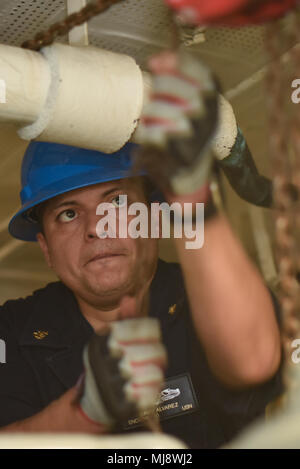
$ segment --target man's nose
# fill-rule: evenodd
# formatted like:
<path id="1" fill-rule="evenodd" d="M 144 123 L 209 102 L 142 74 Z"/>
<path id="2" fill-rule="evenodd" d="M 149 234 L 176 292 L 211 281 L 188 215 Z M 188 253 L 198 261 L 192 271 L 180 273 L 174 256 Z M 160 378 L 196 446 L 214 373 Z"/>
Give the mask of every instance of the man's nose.
<path id="1" fill-rule="evenodd" d="M 86 218 L 85 225 L 85 238 L 88 242 L 89 241 L 93 239 L 98 238 L 97 231 L 97 224 L 100 218 L 99 215 L 96 215 L 96 209 L 95 209 L 94 213 L 89 213 Z"/>
<path id="2" fill-rule="evenodd" d="M 108 215 L 107 213 L 103 215 L 96 214 L 96 209 L 94 213 L 89 213 L 86 220 L 85 231 L 85 237 L 87 241 L 89 241 L 96 238 L 100 239 L 111 238 L 116 238 L 116 227 L 117 223 L 115 213 L 115 211 Z"/>

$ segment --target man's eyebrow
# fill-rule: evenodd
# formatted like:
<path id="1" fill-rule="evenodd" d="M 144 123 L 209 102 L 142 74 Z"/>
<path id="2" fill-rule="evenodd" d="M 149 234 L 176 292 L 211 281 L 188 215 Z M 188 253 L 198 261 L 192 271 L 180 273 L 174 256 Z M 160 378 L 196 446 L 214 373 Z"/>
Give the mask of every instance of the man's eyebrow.
<path id="1" fill-rule="evenodd" d="M 75 200 L 65 200 L 59 203 L 58 203 L 52 207 L 52 210 L 55 210 L 64 206 L 69 206 L 80 205 L 80 202 Z M 105 197 L 111 193 L 115 192 L 117 190 L 124 190 L 125 193 L 126 191 L 126 189 L 122 188 L 119 186 L 114 186 L 114 187 L 109 189 L 105 191 L 101 194 L 101 197 Z"/>
<path id="2" fill-rule="evenodd" d="M 52 209 L 53 210 L 55 210 L 61 207 L 65 206 L 74 205 L 78 205 L 78 202 L 75 200 L 72 200 L 68 201 L 64 201 L 53 206 Z"/>

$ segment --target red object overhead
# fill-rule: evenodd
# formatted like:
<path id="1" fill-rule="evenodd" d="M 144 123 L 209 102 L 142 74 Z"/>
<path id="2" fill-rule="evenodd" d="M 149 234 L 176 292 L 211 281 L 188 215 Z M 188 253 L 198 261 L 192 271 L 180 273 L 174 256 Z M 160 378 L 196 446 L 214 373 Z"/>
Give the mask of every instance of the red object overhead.
<path id="1" fill-rule="evenodd" d="M 165 0 L 168 5 L 179 13 L 187 22 L 195 24 L 217 24 L 231 26 L 240 26 L 267 22 L 282 16 L 289 10 L 293 8 L 300 3 L 300 0 Z"/>

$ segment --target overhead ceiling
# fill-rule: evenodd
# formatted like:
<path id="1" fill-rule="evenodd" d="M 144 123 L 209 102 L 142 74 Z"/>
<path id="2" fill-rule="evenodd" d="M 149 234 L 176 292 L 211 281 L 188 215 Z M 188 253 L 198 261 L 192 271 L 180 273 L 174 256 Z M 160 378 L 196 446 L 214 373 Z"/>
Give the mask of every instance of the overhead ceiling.
<path id="1" fill-rule="evenodd" d="M 128 0 L 115 5 L 105 12 L 89 21 L 89 41 L 93 45 L 133 56 L 140 66 L 144 67 L 148 56 L 168 44 L 170 39 L 170 16 L 163 0 Z M 250 27 L 241 29 L 221 28 L 208 29 L 206 33 L 207 42 L 192 48 L 200 52 L 202 57 L 212 64 L 223 84 L 226 89 L 235 85 L 252 74 L 265 64 L 266 58 L 263 45 L 264 39 L 264 27 Z M 24 40 L 31 39 L 38 32 L 61 20 L 67 15 L 66 0 L 0 0 L 0 43 L 20 46 Z M 67 42 L 68 37 L 59 38 L 59 42 Z"/>
<path id="2" fill-rule="evenodd" d="M 270 173 L 267 155 L 267 139 L 263 73 L 258 72 L 269 62 L 264 47 L 264 28 L 260 26 L 240 29 L 220 28 L 208 28 L 205 33 L 206 41 L 190 46 L 190 50 L 201 57 L 214 71 L 219 80 L 225 93 L 230 97 L 240 125 L 246 136 L 259 169 L 265 174 Z M 18 196 L 20 189 L 19 175 L 21 162 L 27 143 L 19 138 L 13 125 L 0 123 L 0 172 L 1 176 L 0 199 L 0 304 L 7 299 L 25 295 L 55 278 L 45 265 L 38 247 L 33 243 L 24 243 L 13 240 L 9 235 L 6 228 L 9 219 L 19 206 Z M 147 57 L 169 44 L 170 38 L 170 17 L 162 0 L 125 0 L 89 22 L 89 42 L 93 45 L 133 56 L 141 67 L 145 69 Z M 65 0 L 0 0 L 0 43 L 19 46 L 27 39 L 32 39 L 36 33 L 67 16 L 66 4 Z M 257 247 L 249 233 L 249 211 L 246 203 L 242 202 L 228 189 L 229 207 L 234 207 L 234 216 L 229 215 L 234 226 L 251 255 L 255 258 Z M 162 255 L 169 260 L 174 254 L 169 243 L 162 243 Z M 68 42 L 68 37 L 61 37 L 58 42 Z"/>

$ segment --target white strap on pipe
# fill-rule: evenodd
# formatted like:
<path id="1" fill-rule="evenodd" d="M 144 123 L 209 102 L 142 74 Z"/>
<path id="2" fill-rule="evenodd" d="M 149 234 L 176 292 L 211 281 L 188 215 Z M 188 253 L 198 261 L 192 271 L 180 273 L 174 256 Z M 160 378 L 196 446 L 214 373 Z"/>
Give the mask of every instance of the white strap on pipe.
<path id="1" fill-rule="evenodd" d="M 50 73 L 51 78 L 46 99 L 45 104 L 37 119 L 33 124 L 26 126 L 22 128 L 17 131 L 19 137 L 25 140 L 32 140 L 37 138 L 47 127 L 49 123 L 53 117 L 59 89 L 60 79 L 59 66 L 57 58 L 54 52 L 52 47 L 45 47 L 40 51 L 46 59 L 51 66 L 49 67 Z"/>
<path id="2" fill-rule="evenodd" d="M 40 51 L 46 59 L 50 67 L 51 80 L 45 104 L 42 111 L 35 122 L 28 126 L 22 128 L 17 131 L 20 138 L 27 140 L 31 140 L 37 138 L 47 127 L 53 116 L 58 94 L 60 74 L 59 69 L 59 64 L 52 47 L 45 47 Z M 89 43 L 87 22 L 81 25 L 72 29 L 69 33 L 69 44 L 75 46 L 87 46 Z M 67 11 L 68 15 L 77 12 L 86 6 L 86 0 L 66 0 Z"/>

